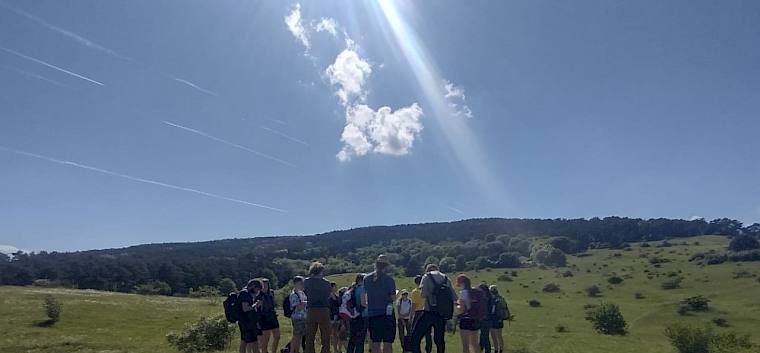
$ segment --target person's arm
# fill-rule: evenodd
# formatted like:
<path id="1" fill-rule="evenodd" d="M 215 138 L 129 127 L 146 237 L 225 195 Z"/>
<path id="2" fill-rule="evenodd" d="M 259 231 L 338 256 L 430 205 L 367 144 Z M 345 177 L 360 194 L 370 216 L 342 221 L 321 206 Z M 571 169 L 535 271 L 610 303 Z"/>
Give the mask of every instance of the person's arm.
<path id="1" fill-rule="evenodd" d="M 254 309 L 249 302 L 245 301 L 243 302 L 242 303 L 242 308 L 243 312 L 247 312 L 246 313 Z"/>

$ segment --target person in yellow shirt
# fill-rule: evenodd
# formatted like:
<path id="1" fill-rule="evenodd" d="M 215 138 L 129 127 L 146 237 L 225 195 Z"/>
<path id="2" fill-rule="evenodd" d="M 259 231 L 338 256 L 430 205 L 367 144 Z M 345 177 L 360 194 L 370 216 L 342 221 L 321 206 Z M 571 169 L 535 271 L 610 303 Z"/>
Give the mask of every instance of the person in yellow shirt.
<path id="1" fill-rule="evenodd" d="M 416 324 L 419 319 L 424 311 L 425 305 L 425 300 L 422 296 L 421 291 L 419 288 L 422 279 L 422 275 L 417 275 L 414 280 L 415 284 L 415 288 L 411 291 L 410 297 L 414 314 L 412 320 L 412 332 Z M 425 353 L 432 353 L 432 343 L 433 343 L 431 330 L 425 334 Z"/>

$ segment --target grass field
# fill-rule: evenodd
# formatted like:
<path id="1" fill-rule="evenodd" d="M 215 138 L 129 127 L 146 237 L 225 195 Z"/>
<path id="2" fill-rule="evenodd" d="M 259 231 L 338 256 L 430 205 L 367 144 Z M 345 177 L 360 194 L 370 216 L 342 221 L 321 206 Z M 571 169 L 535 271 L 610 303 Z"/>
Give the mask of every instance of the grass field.
<path id="1" fill-rule="evenodd" d="M 634 243 L 631 251 L 613 250 L 589 250 L 589 256 L 568 258 L 568 267 L 559 269 L 516 268 L 517 275 L 510 281 L 497 281 L 506 271 L 496 269 L 470 273 L 475 282 L 484 281 L 498 284 L 517 319 L 505 328 L 507 347 L 545 353 L 579 353 L 608 352 L 631 353 L 668 352 L 672 351 L 662 332 L 665 325 L 674 322 L 683 322 L 697 325 L 712 325 L 716 331 L 728 330 L 755 335 L 753 341 L 760 344 L 760 282 L 756 279 L 760 271 L 760 263 L 731 263 L 702 267 L 686 261 L 692 253 L 724 248 L 728 240 L 723 237 L 703 236 L 674 241 L 672 247 L 643 247 Z M 165 336 L 169 331 L 182 329 L 184 323 L 204 315 L 219 314 L 222 306 L 202 299 L 135 295 L 83 290 L 28 287 L 0 287 L 0 353 L 43 352 L 144 352 L 148 353 L 175 352 L 166 342 Z M 584 304 L 597 304 L 603 301 L 619 304 L 628 324 L 628 336 L 604 336 L 593 331 L 589 322 L 584 319 Z M 51 327 L 40 327 L 35 324 L 45 319 L 41 307 L 42 297 L 51 293 L 64 304 L 60 322 Z M 679 300 L 696 295 L 702 295 L 712 300 L 710 311 L 682 316 L 677 313 Z M 661 289 L 661 283 L 669 278 L 668 274 L 683 276 L 681 288 L 667 290 Z M 457 352 L 461 349 L 458 335 L 447 335 L 448 352 Z M 588 298 L 582 289 L 595 284 L 603 290 L 599 298 Z M 557 283 L 562 290 L 558 293 L 542 293 L 542 287 L 549 282 Z M 671 260 L 657 268 L 647 260 L 651 255 Z M 731 327 L 719 328 L 710 322 L 717 317 L 725 318 Z M 350 283 L 352 274 L 331 277 L 341 285 Z M 613 274 L 624 278 L 624 283 L 609 285 L 606 279 Z M 398 288 L 411 288 L 411 278 L 397 279 Z M 289 323 L 282 317 L 283 343 L 289 336 Z M 530 298 L 541 301 L 541 307 L 530 307 L 527 302 Z M 567 332 L 560 333 L 555 330 L 556 325 L 566 326 Z M 567 269 L 573 273 L 572 277 L 561 276 Z M 635 293 L 641 293 L 644 299 L 635 299 Z M 228 352 L 236 351 L 234 343 Z M 685 240 L 689 245 L 679 245 Z"/>

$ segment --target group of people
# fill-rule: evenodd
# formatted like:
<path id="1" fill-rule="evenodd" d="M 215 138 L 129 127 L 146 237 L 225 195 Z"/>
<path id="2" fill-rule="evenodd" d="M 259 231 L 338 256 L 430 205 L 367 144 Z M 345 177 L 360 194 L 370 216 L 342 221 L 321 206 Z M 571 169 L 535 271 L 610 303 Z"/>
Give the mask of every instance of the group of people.
<path id="1" fill-rule="evenodd" d="M 426 265 L 425 274 L 414 277 L 415 287 L 410 293 L 404 289 L 398 291 L 394 280 L 388 273 L 390 264 L 386 256 L 380 255 L 376 260 L 373 273 L 358 274 L 351 286 L 338 289 L 336 283 L 324 279 L 324 266 L 318 262 L 312 263 L 305 278 L 300 276 L 293 278 L 293 289 L 283 301 L 283 311 L 292 323 L 292 338 L 281 352 L 298 353 L 303 349 L 307 353 L 315 353 L 315 340 L 319 331 L 322 353 L 357 353 L 363 353 L 368 335 L 371 353 L 392 353 L 392 346 L 398 335 L 404 351 L 422 353 L 422 340 L 425 339 L 424 352 L 431 353 L 434 344 L 438 353 L 445 353 L 445 334 L 447 321 L 455 319 L 460 332 L 463 353 L 502 353 L 504 349 L 503 333 L 504 321 L 510 317 L 505 300 L 494 285 L 481 284 L 473 287 L 470 278 L 463 274 L 457 275 L 455 282 L 458 292 L 447 276 L 434 264 Z M 276 353 L 279 346 L 280 334 L 273 293 L 266 280 L 251 280 L 237 295 L 240 312 L 238 322 L 241 334 L 240 353 Z"/>

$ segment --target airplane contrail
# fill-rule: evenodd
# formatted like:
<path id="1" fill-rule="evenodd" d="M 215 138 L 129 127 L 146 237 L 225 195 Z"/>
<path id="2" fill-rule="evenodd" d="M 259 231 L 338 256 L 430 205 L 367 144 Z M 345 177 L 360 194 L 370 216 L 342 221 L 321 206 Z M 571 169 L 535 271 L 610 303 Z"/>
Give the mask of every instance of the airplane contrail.
<path id="1" fill-rule="evenodd" d="M 59 164 L 80 168 L 129 180 L 163 187 L 197 194 L 213 198 L 237 203 L 266 209 L 279 212 L 287 212 L 285 210 L 261 204 L 219 195 L 195 189 L 180 186 L 157 181 L 128 175 L 78 163 L 37 154 L 0 145 L 0 150 L 3 150 L 18 154 Z"/>
<path id="2" fill-rule="evenodd" d="M 299 143 L 305 146 L 309 146 L 309 144 L 301 140 L 294 137 L 288 135 L 277 130 L 273 129 L 263 126 L 261 126 L 261 128 L 274 134 L 278 135 L 291 141 Z"/>
<path id="3" fill-rule="evenodd" d="M 198 130 L 177 124 L 167 121 L 162 121 L 164 124 L 178 128 L 213 140 L 234 147 L 257 155 L 261 157 L 266 158 L 291 167 L 297 167 L 294 164 L 252 149 L 220 138 L 214 136 Z"/>
<path id="4" fill-rule="evenodd" d="M 48 67 L 70 75 L 87 81 L 101 86 L 105 86 L 105 84 L 70 71 L 54 65 L 32 57 L 26 55 L 14 50 L 4 47 L 0 46 L 0 50 L 1 49 L 7 52 L 25 59 L 30 60 Z"/>
<path id="5" fill-rule="evenodd" d="M 445 206 L 450 210 L 460 214 L 464 214 L 465 213 L 461 210 L 457 208 L 449 206 Z"/>
<path id="6" fill-rule="evenodd" d="M 277 123 L 281 125 L 287 125 L 287 123 L 281 120 L 268 118 L 267 120 Z"/>
<path id="7" fill-rule="evenodd" d="M 4 66 L 4 68 L 10 71 L 13 71 L 19 74 L 29 77 L 41 80 L 61 87 L 69 88 L 71 87 L 62 83 L 45 77 L 34 73 L 19 69 L 14 67 Z"/>
<path id="8" fill-rule="evenodd" d="M 59 33 L 85 46 L 89 47 L 118 58 L 129 61 L 134 61 L 134 59 L 128 57 L 120 54 L 113 50 L 75 33 L 52 24 L 34 15 L 4 2 L 0 1 L 0 6 L 1 6 L 42 26 Z"/>
<path id="9" fill-rule="evenodd" d="M 178 82 L 182 83 L 195 89 L 201 92 L 217 97 L 219 96 L 218 94 L 214 92 L 201 87 L 196 84 L 181 78 L 173 77 L 174 80 Z"/>

